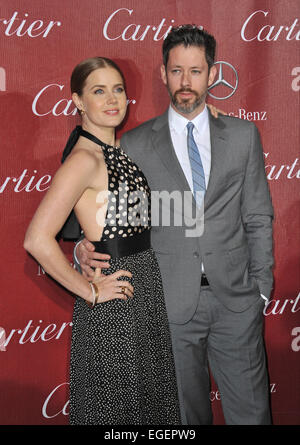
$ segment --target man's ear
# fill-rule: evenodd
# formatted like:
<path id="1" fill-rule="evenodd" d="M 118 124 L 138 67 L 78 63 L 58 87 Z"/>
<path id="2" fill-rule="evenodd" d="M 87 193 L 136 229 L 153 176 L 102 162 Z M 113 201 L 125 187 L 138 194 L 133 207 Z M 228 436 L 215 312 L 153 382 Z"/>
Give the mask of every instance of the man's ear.
<path id="1" fill-rule="evenodd" d="M 161 78 L 164 84 L 167 85 L 167 78 L 166 69 L 164 65 L 161 65 Z"/>
<path id="2" fill-rule="evenodd" d="M 217 69 L 215 65 L 213 65 L 210 69 L 209 73 L 208 82 L 208 86 L 211 86 L 213 83 L 217 74 Z"/>

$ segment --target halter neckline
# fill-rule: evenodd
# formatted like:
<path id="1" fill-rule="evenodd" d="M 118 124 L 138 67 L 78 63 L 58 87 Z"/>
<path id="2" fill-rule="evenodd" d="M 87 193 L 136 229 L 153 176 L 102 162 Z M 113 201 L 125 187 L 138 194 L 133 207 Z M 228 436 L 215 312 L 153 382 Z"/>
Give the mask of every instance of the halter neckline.
<path id="1" fill-rule="evenodd" d="M 98 145 L 107 149 L 112 148 L 118 148 L 118 147 L 107 144 L 102 141 L 98 138 L 92 134 L 85 130 L 80 126 L 79 129 L 79 134 L 84 137 L 92 141 Z"/>

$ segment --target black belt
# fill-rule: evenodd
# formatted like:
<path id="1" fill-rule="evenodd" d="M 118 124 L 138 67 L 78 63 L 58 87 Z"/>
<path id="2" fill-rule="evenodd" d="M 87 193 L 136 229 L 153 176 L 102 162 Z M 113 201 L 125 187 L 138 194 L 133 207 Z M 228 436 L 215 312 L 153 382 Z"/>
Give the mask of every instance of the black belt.
<path id="1" fill-rule="evenodd" d="M 209 286 L 209 282 L 205 274 L 203 273 L 201 277 L 201 286 Z"/>
<path id="2" fill-rule="evenodd" d="M 147 250 L 151 247 L 150 234 L 150 230 L 147 229 L 140 233 L 130 236 L 124 237 L 118 237 L 110 239 L 103 241 L 95 241 L 91 243 L 95 246 L 95 251 L 101 253 L 109 254 L 113 258 L 118 258 L 130 255 L 141 252 Z"/>

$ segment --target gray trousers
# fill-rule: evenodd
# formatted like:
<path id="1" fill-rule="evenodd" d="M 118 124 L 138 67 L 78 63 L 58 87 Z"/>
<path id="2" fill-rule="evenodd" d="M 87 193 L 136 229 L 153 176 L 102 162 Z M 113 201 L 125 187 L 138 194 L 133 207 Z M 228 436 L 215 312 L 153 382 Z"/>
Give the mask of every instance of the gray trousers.
<path id="1" fill-rule="evenodd" d="M 223 412 L 226 424 L 237 425 L 255 425 L 270 424 L 271 420 L 269 404 L 269 387 L 263 338 L 263 299 L 257 301 L 252 306 L 242 313 L 235 313 L 230 311 L 220 303 L 209 287 L 202 287 L 198 306 L 193 318 L 187 323 L 183 325 L 170 323 L 173 348 L 177 377 L 182 423 L 190 425 L 199 425 L 212 424 L 212 411 L 210 401 L 210 385 L 209 368 L 220 392 Z"/>

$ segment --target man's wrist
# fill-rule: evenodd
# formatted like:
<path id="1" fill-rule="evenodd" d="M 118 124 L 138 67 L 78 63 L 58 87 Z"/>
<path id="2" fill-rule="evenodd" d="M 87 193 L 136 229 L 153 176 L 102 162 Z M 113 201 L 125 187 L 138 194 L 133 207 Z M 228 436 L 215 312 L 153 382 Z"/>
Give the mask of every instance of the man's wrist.
<path id="1" fill-rule="evenodd" d="M 268 302 L 268 298 L 266 297 L 261 293 L 260 294 L 261 297 L 265 302 L 266 305 Z"/>

